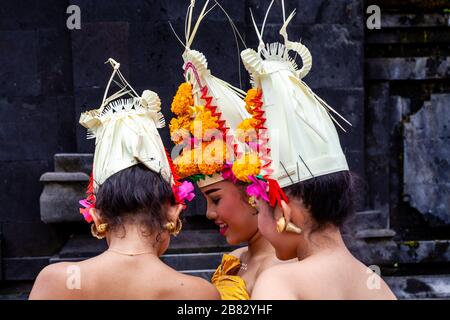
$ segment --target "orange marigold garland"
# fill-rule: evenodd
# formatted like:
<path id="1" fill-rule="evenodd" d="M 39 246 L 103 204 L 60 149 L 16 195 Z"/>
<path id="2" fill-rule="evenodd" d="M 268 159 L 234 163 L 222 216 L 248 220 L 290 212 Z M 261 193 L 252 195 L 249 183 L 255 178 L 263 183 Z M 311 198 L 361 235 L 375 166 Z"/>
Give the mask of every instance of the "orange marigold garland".
<path id="1" fill-rule="evenodd" d="M 192 92 L 192 86 L 190 83 L 186 82 L 180 85 L 174 98 L 171 105 L 171 110 L 175 115 L 179 116 L 188 114 L 192 114 L 191 108 L 194 104 L 194 100 Z"/>

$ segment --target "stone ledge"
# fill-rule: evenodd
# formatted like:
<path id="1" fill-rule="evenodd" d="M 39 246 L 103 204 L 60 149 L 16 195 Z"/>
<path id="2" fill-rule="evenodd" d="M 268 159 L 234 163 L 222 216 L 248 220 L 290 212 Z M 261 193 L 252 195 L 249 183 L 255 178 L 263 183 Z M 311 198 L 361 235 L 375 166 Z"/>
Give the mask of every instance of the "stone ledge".
<path id="1" fill-rule="evenodd" d="M 372 58 L 366 59 L 367 69 L 367 79 L 372 80 L 416 80 L 439 79 L 449 78 L 450 74 L 450 57 L 443 57 L 439 58 L 435 57 L 413 57 L 409 58 Z"/>
<path id="2" fill-rule="evenodd" d="M 89 182 L 89 177 L 86 173 L 78 172 L 47 172 L 42 175 L 40 179 L 41 182 L 46 182 L 44 183 L 53 182 L 62 182 L 66 183 L 77 182 Z"/>
<path id="3" fill-rule="evenodd" d="M 375 239 L 390 238 L 394 237 L 397 233 L 393 230 L 389 229 L 365 229 L 356 232 L 355 237 L 358 239 Z"/>
<path id="4" fill-rule="evenodd" d="M 447 14 L 406 14 L 386 13 L 381 14 L 381 28 L 390 28 L 429 27 L 445 27 L 450 26 L 450 16 Z"/>
<path id="5" fill-rule="evenodd" d="M 367 241 L 348 238 L 344 239 L 350 250 L 357 258 L 367 265 L 392 266 L 398 264 L 446 263 L 450 262 L 450 240 L 444 240 L 404 241 L 395 241 L 377 240 Z"/>
<path id="6" fill-rule="evenodd" d="M 93 158 L 93 154 L 87 153 L 89 154 L 77 153 L 63 153 L 59 154 L 55 154 L 54 157 L 55 172 L 83 172 L 89 175 L 92 170 Z"/>
<path id="7" fill-rule="evenodd" d="M 79 212 L 79 200 L 85 198 L 89 177 L 87 174 L 80 172 L 48 172 L 41 176 L 40 181 L 44 183 L 44 188 L 40 197 L 40 210 L 41 220 L 46 223 L 80 222 L 84 220 Z"/>
<path id="8" fill-rule="evenodd" d="M 427 276 L 415 275 L 399 277 L 384 277 L 384 279 L 399 299 L 450 299 L 450 273 L 445 275 L 429 275 Z"/>

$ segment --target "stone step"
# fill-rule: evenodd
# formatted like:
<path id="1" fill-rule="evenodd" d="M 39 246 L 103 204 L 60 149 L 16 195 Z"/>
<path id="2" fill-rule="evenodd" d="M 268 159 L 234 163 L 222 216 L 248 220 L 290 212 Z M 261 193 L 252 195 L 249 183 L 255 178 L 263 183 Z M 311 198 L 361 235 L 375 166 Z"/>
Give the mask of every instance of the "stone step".
<path id="1" fill-rule="evenodd" d="M 85 198 L 86 188 L 90 177 L 85 173 L 81 172 L 47 172 L 41 176 L 40 181 L 45 185 L 40 197 L 40 210 L 41 220 L 46 223 L 82 222 L 83 219 L 79 212 L 79 200 Z"/>
<path id="2" fill-rule="evenodd" d="M 89 175 L 92 171 L 93 159 L 93 154 L 71 153 L 63 153 L 59 154 L 54 154 L 54 162 L 55 172 L 83 172 Z"/>
<path id="3" fill-rule="evenodd" d="M 363 230 L 360 230 L 356 232 L 355 237 L 358 239 L 380 239 L 393 238 L 396 234 L 395 230 L 389 229 L 367 229 Z"/>
<path id="4" fill-rule="evenodd" d="M 415 275 L 396 277 L 384 277 L 384 279 L 398 298 L 401 299 L 450 299 L 450 274 L 445 274 L 443 275 Z"/>
<path id="5" fill-rule="evenodd" d="M 161 256 L 161 260 L 168 265 L 173 268 L 179 271 L 185 272 L 189 272 L 193 271 L 206 269 L 211 270 L 215 270 L 221 262 L 222 257 L 224 253 L 222 252 L 216 252 L 214 253 L 195 253 L 173 254 L 166 254 Z M 76 262 L 81 261 L 87 259 L 84 257 L 79 257 L 63 258 L 59 256 L 56 256 L 49 259 L 50 263 L 67 262 Z"/>
<path id="6" fill-rule="evenodd" d="M 176 237 L 172 237 L 169 248 L 165 254 L 172 254 L 191 253 L 196 254 L 200 253 L 221 252 L 229 252 L 239 247 L 237 246 L 230 246 L 226 241 L 224 237 L 220 235 L 218 231 L 214 230 L 184 230 Z M 107 249 L 106 241 L 102 240 L 98 240 L 89 235 L 76 235 L 71 238 L 61 250 L 57 256 L 59 259 L 82 258 L 87 258 L 92 257 L 102 252 Z"/>
<path id="7" fill-rule="evenodd" d="M 367 71 L 366 75 L 368 80 L 417 80 L 444 79 L 450 77 L 450 57 L 410 57 L 408 58 L 370 58 L 366 59 Z"/>
<path id="8" fill-rule="evenodd" d="M 441 27 L 435 28 L 431 28 L 383 28 L 379 30 L 370 30 L 366 35 L 365 41 L 366 45 L 382 45 L 411 44 L 422 45 L 433 44 L 434 46 L 441 45 L 445 45 L 450 42 L 450 33 L 448 32 L 448 28 Z"/>
<path id="9" fill-rule="evenodd" d="M 372 229 L 383 229 L 388 227 L 389 223 L 389 219 L 387 214 L 382 212 L 378 210 L 372 210 L 368 211 L 364 211 L 358 212 L 351 217 L 345 224 L 343 228 L 344 233 L 353 234 L 361 230 Z"/>
<path id="10" fill-rule="evenodd" d="M 381 13 L 381 28 L 405 28 L 432 27 L 445 27 L 450 26 L 450 14 L 415 14 L 393 13 Z"/>

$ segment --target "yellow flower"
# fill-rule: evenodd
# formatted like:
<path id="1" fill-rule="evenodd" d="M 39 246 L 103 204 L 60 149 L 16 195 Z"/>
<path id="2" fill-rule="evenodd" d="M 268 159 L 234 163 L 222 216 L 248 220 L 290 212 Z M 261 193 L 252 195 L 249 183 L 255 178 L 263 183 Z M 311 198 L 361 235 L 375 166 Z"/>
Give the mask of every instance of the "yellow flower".
<path id="1" fill-rule="evenodd" d="M 223 166 L 223 164 L 218 164 L 214 163 L 210 164 L 204 163 L 202 163 L 198 165 L 199 171 L 203 174 L 207 175 L 211 175 L 222 170 Z"/>
<path id="2" fill-rule="evenodd" d="M 238 126 L 236 131 L 236 135 L 239 141 L 248 143 L 248 142 L 256 140 L 257 136 L 256 137 L 257 131 L 256 127 L 258 123 L 258 121 L 257 120 L 253 118 L 249 118 L 242 121 Z"/>
<path id="3" fill-rule="evenodd" d="M 178 157 L 174 160 L 174 164 L 178 174 L 181 178 L 185 178 L 192 175 L 200 173 L 199 172 L 197 162 L 195 158 L 194 150 L 186 150 L 184 151 L 183 151 L 182 155 Z"/>
<path id="4" fill-rule="evenodd" d="M 189 116 L 190 115 L 184 115 L 176 118 L 173 118 L 170 122 L 169 127 L 170 131 L 171 139 L 175 144 L 179 144 L 180 143 L 188 136 L 189 136 L 189 132 L 191 120 Z"/>
<path id="5" fill-rule="evenodd" d="M 244 182 L 250 182 L 248 176 L 252 176 L 260 174 L 261 165 L 261 161 L 256 153 L 248 153 L 238 159 L 233 163 L 232 170 L 236 177 L 238 179 Z"/>
<path id="6" fill-rule="evenodd" d="M 246 109 L 250 114 L 254 115 L 254 111 L 257 106 L 254 101 L 260 99 L 261 95 L 261 90 L 259 89 L 251 88 L 253 89 L 249 89 L 246 96 L 244 100 L 246 104 Z"/>
<path id="7" fill-rule="evenodd" d="M 174 114 L 179 115 L 192 114 L 192 106 L 194 105 L 194 101 L 192 91 L 192 87 L 190 83 L 185 82 L 180 85 L 174 98 L 171 105 L 171 110 Z"/>
<path id="8" fill-rule="evenodd" d="M 195 106 L 195 116 L 194 120 L 190 123 L 190 131 L 195 138 L 199 139 L 203 139 L 203 135 L 209 130 L 214 129 L 219 129 L 218 117 L 212 115 L 211 111 L 204 108 L 204 106 Z"/>

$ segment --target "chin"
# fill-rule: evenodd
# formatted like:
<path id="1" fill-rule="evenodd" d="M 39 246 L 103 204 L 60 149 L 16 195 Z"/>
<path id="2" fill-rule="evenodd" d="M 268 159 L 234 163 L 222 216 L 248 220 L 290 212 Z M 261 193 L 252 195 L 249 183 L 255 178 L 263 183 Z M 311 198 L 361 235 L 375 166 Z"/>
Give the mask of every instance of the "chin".
<path id="1" fill-rule="evenodd" d="M 238 239 L 230 237 L 226 237 L 226 240 L 229 245 L 237 245 L 241 244 L 241 240 L 240 242 Z"/>

